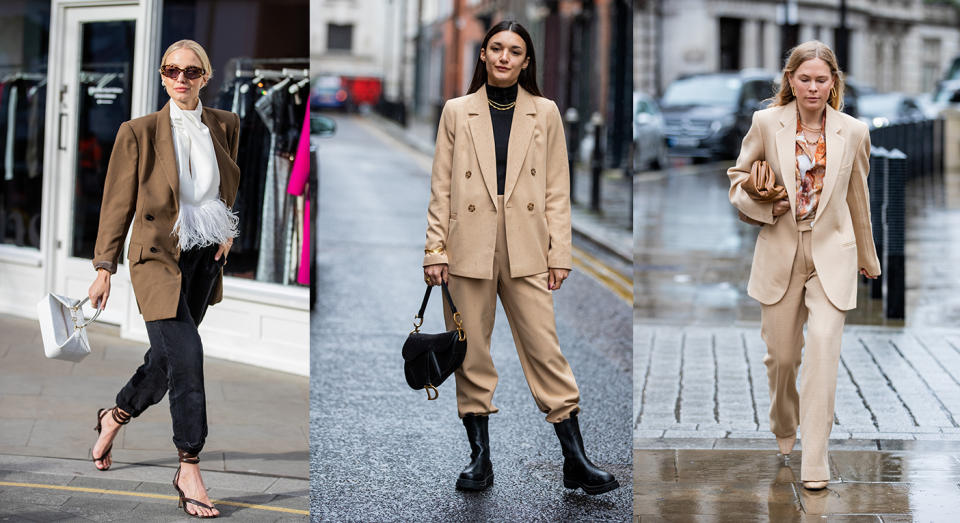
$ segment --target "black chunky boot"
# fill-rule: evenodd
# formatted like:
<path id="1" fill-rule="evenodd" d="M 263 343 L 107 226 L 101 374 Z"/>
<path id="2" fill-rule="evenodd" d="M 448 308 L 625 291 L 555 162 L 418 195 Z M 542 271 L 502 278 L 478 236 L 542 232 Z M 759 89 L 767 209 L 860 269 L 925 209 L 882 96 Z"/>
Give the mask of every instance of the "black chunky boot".
<path id="1" fill-rule="evenodd" d="M 490 454 L 488 431 L 488 415 L 465 415 L 462 421 L 466 430 L 471 449 L 471 463 L 460 473 L 455 487 L 459 490 L 484 490 L 493 484 L 493 472 Z"/>
<path id="2" fill-rule="evenodd" d="M 577 414 L 573 413 L 571 417 L 559 423 L 553 424 L 562 448 L 564 459 L 563 474 L 565 487 L 571 489 L 582 488 L 588 495 L 595 495 L 610 491 L 619 487 L 618 481 L 610 474 L 596 467 L 586 456 L 577 418 Z"/>

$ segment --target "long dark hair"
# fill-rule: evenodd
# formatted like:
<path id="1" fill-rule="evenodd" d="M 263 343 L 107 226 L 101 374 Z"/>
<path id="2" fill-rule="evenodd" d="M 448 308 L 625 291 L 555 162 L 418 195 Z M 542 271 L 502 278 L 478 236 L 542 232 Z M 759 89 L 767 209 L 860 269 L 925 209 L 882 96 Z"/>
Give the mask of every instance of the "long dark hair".
<path id="1" fill-rule="evenodd" d="M 523 89 L 536 96 L 543 96 L 537 84 L 536 77 L 536 59 L 532 40 L 527 30 L 518 22 L 511 20 L 504 20 L 493 26 L 486 34 L 482 42 L 481 48 L 486 49 L 490 37 L 502 31 L 510 31 L 515 33 L 523 39 L 526 47 L 526 55 L 529 59 L 528 67 L 520 72 L 518 83 Z M 472 80 L 467 95 L 475 92 L 487 83 L 487 73 L 485 64 L 478 55 Z"/>

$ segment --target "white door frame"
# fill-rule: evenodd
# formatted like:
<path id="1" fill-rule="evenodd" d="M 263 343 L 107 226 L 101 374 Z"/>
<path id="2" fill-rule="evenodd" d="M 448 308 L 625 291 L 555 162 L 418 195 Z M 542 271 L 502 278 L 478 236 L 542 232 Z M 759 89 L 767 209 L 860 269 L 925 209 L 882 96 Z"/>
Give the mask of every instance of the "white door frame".
<path id="1" fill-rule="evenodd" d="M 135 20 L 135 46 L 131 87 L 131 119 L 153 111 L 159 82 L 151 72 L 159 57 L 160 0 L 92 1 L 52 0 L 51 15 L 44 155 L 44 166 L 41 241 L 42 262 L 44 266 L 43 290 L 67 294 L 79 299 L 86 294 L 86 286 L 76 279 L 68 284 L 68 276 L 82 270 L 76 260 L 67 256 L 73 205 L 72 191 L 74 184 L 76 161 L 76 87 L 65 87 L 76 81 L 76 67 L 79 60 L 79 22 Z M 127 310 L 134 302 L 126 268 L 122 267 L 112 282 L 111 306 L 101 318 L 110 323 L 120 323 L 128 314 Z M 93 282 L 94 270 L 89 266 L 89 282 Z M 61 142 L 68 148 L 65 152 L 59 149 Z"/>

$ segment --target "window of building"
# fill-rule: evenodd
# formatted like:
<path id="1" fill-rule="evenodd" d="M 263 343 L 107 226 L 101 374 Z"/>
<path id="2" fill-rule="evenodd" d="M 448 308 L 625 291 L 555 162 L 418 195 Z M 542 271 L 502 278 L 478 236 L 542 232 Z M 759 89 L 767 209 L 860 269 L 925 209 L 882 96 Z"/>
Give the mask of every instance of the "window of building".
<path id="1" fill-rule="evenodd" d="M 741 32 L 742 20 L 738 18 L 721 17 L 719 21 L 720 27 L 719 58 L 720 71 L 732 71 L 739 70 L 741 61 L 740 53 L 741 45 Z"/>
<path id="2" fill-rule="evenodd" d="M 932 92 L 935 88 L 941 74 L 940 70 L 941 56 L 941 41 L 936 38 L 924 38 L 922 44 L 923 51 L 922 55 L 921 74 L 921 91 L 928 92 Z"/>
<path id="3" fill-rule="evenodd" d="M 50 19 L 50 0 L 26 0 L 5 5 L 0 11 L 0 243 L 39 250 L 43 172 L 44 125 Z"/>
<path id="4" fill-rule="evenodd" d="M 328 24 L 327 39 L 327 51 L 343 51 L 350 52 L 352 49 L 352 44 L 353 24 L 339 25 L 341 24 Z"/>

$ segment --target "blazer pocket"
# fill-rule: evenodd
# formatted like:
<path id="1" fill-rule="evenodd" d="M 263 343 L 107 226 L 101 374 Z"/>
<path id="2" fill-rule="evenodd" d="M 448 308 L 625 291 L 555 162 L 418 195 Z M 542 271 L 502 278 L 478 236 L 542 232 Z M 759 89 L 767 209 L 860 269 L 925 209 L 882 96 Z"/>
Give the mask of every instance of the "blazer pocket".
<path id="1" fill-rule="evenodd" d="M 844 248 L 852 246 L 856 246 L 856 240 L 854 239 L 852 240 L 844 241 L 840 243 L 840 248 Z"/>
<path id="2" fill-rule="evenodd" d="M 139 263 L 142 258 L 142 246 L 138 244 L 131 242 L 128 247 L 127 258 L 130 261 L 134 263 Z"/>

